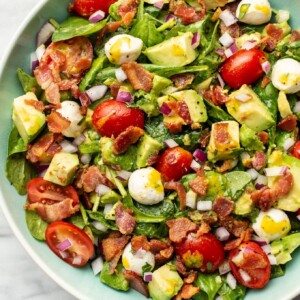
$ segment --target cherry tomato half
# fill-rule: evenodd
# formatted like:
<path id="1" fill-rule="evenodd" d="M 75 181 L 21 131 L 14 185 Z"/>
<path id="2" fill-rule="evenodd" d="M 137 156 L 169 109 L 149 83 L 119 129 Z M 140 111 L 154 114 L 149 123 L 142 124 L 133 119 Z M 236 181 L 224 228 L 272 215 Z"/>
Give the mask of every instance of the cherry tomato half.
<path id="1" fill-rule="evenodd" d="M 300 159 L 300 141 L 298 141 L 294 146 L 292 150 L 292 155 L 298 159 Z"/>
<path id="2" fill-rule="evenodd" d="M 238 89 L 244 84 L 251 84 L 255 82 L 264 75 L 264 72 L 261 65 L 263 62 L 267 60 L 265 53 L 258 49 L 254 48 L 249 50 L 242 49 L 238 51 L 227 59 L 221 67 L 220 72 L 221 75 L 224 80 L 230 87 Z"/>
<path id="3" fill-rule="evenodd" d="M 159 157 L 158 161 L 154 167 L 161 173 L 162 177 L 165 181 L 170 181 L 172 180 L 177 181 L 183 176 L 190 172 L 191 168 L 191 165 L 193 158 L 192 154 L 188 151 L 178 146 L 179 147 L 170 148 L 164 151 L 162 155 Z"/>
<path id="4" fill-rule="evenodd" d="M 189 233 L 187 237 L 181 242 L 175 244 L 175 250 L 176 254 L 180 256 L 184 264 L 189 268 L 195 269 L 199 269 L 203 272 L 213 272 L 220 266 L 224 259 L 224 248 L 222 244 L 212 233 L 208 233 L 197 237 L 195 233 Z"/>
<path id="5" fill-rule="evenodd" d="M 84 266 L 92 256 L 94 252 L 94 248 L 93 243 L 89 236 L 82 230 L 73 224 L 61 221 L 51 223 L 47 228 L 45 233 L 46 237 L 46 242 L 49 247 L 56 255 L 67 263 L 73 266 L 78 267 Z M 66 242 L 67 241 L 71 246 L 66 249 L 62 251 L 59 249 L 62 242 Z"/>
<path id="6" fill-rule="evenodd" d="M 134 126 L 142 128 L 144 127 L 144 114 L 142 110 L 128 107 L 125 103 L 115 100 L 105 100 L 98 105 L 94 111 L 92 117 L 92 122 L 95 129 L 103 136 L 111 137 L 112 136 L 116 137 L 127 128 L 130 126 Z"/>
<path id="7" fill-rule="evenodd" d="M 253 242 L 244 242 L 238 247 L 230 251 L 229 256 L 229 263 L 234 276 L 239 283 L 249 288 L 263 288 L 268 282 L 270 280 L 271 268 L 269 260 L 267 256 L 263 250 L 257 243 Z M 242 275 L 244 271 L 244 277 Z"/>
<path id="8" fill-rule="evenodd" d="M 84 17 L 88 17 L 92 15 L 95 11 L 101 10 L 105 12 L 107 15 L 110 5 L 116 2 L 118 0 L 75 0 L 73 4 L 73 9 L 80 15 Z"/>

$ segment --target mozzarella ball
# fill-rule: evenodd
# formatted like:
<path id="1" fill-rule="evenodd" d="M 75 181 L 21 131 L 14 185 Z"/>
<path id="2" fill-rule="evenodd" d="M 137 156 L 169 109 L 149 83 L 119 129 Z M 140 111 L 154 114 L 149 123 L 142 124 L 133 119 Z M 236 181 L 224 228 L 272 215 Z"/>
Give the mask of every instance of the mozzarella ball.
<path id="1" fill-rule="evenodd" d="M 60 108 L 56 110 L 63 116 L 63 117 L 71 122 L 69 127 L 63 131 L 62 132 L 63 135 L 67 137 L 74 137 L 74 138 L 80 135 L 86 127 L 85 122 L 81 122 L 84 117 L 83 116 L 80 112 L 80 105 L 77 103 L 73 101 L 63 101 Z"/>
<path id="2" fill-rule="evenodd" d="M 143 41 L 140 39 L 127 34 L 122 34 L 112 37 L 105 45 L 105 53 L 111 63 L 118 65 L 132 61 L 134 61 L 140 56 L 143 46 Z"/>
<path id="3" fill-rule="evenodd" d="M 270 4 L 268 0 L 242 0 L 237 7 L 236 16 L 239 20 L 240 21 L 247 24 L 256 25 L 260 25 L 269 22 L 271 18 L 272 13 Z"/>
<path id="4" fill-rule="evenodd" d="M 133 271 L 142 276 L 144 272 L 143 271 L 143 267 L 147 267 L 151 266 L 151 270 L 148 271 L 150 271 L 154 268 L 155 264 L 155 256 L 149 251 L 147 251 L 141 248 L 135 252 L 132 249 L 131 243 L 129 243 L 125 248 L 123 253 L 122 256 L 122 263 L 125 269 Z"/>
<path id="5" fill-rule="evenodd" d="M 291 58 L 285 58 L 279 60 L 274 64 L 271 76 L 271 79 L 274 86 L 281 91 L 291 94 L 292 93 L 296 93 L 300 91 L 300 63 L 297 61 Z"/>
<path id="6" fill-rule="evenodd" d="M 275 240 L 275 239 L 283 237 L 290 231 L 291 227 L 289 219 L 286 213 L 279 209 L 273 208 L 265 212 L 261 211 L 258 216 L 256 220 L 253 224 L 253 228 L 256 234 L 260 237 L 264 239 L 268 242 Z"/>
<path id="7" fill-rule="evenodd" d="M 128 188 L 129 192 L 133 199 L 142 204 L 148 205 L 152 205 L 158 203 L 164 199 L 164 189 L 160 173 L 155 169 L 151 167 L 139 169 L 134 171 L 131 175 L 128 182 Z"/>

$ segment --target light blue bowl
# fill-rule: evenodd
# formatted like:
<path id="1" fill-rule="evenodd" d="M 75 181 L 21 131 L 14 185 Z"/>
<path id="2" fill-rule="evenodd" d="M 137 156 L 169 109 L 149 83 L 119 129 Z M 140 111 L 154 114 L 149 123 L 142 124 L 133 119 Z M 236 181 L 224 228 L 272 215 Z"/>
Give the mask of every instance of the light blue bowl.
<path id="1" fill-rule="evenodd" d="M 16 76 L 16 68 L 21 67 L 28 71 L 29 63 L 29 55 L 35 48 L 35 34 L 42 24 L 52 16 L 58 21 L 62 21 L 67 16 L 66 9 L 71 0 L 44 0 L 36 7 L 25 21 L 16 34 L 4 58 L 0 67 L 0 99 L 1 103 L 0 120 L 0 202 L 5 215 L 9 223 L 15 234 L 29 254 L 45 272 L 61 286 L 76 297 L 80 299 L 142 299 L 144 297 L 134 291 L 124 293 L 118 292 L 108 287 L 101 283 L 98 276 L 94 276 L 89 267 L 82 269 L 76 269 L 64 263 L 55 256 L 48 248 L 45 243 L 39 242 L 32 237 L 28 231 L 26 226 L 23 205 L 25 201 L 25 197 L 20 197 L 5 177 L 5 170 L 6 152 L 8 136 L 11 128 L 11 110 L 12 100 L 23 93 Z M 300 252 L 296 251 L 292 262 L 288 264 L 287 271 L 285 276 L 271 281 L 266 288 L 260 291 L 250 291 L 247 295 L 246 300 L 269 299 L 275 299 L 286 300 L 291 299 L 300 293 L 299 274 L 300 276 Z M 272 6 L 276 8 L 288 9 L 291 13 L 292 17 L 291 22 L 293 28 L 300 28 L 300 0 L 271 0 Z"/>

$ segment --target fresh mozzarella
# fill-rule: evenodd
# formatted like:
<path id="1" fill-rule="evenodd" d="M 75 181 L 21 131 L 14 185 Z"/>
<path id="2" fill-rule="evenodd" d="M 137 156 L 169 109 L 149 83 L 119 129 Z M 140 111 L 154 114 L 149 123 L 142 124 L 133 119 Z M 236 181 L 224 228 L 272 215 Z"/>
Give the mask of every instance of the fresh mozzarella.
<path id="1" fill-rule="evenodd" d="M 83 118 L 83 116 L 80 112 L 80 105 L 77 103 L 73 101 L 63 101 L 61 104 L 61 108 L 57 109 L 57 113 L 58 112 L 65 118 L 70 121 L 70 126 L 62 132 L 63 135 L 67 137 L 74 137 L 74 138 L 79 136 L 85 128 L 85 122 L 81 122 Z"/>
<path id="2" fill-rule="evenodd" d="M 286 93 L 296 93 L 300 91 L 300 63 L 297 61 L 291 58 L 285 58 L 279 60 L 274 64 L 271 76 L 271 79 L 274 86 L 278 89 L 285 92 Z"/>
<path id="3" fill-rule="evenodd" d="M 270 4 L 268 0 L 242 0 L 237 7 L 236 16 L 239 20 L 240 21 L 247 24 L 256 25 L 260 25 L 269 22 L 271 18 L 272 13 Z"/>
<path id="4" fill-rule="evenodd" d="M 131 243 L 129 243 L 125 248 L 123 253 L 122 256 L 122 263 L 125 269 L 133 271 L 138 274 L 142 276 L 145 271 L 146 267 L 148 272 L 152 270 L 154 268 L 155 264 L 155 258 L 153 254 L 149 251 L 144 250 L 141 248 L 134 252 L 132 249 Z"/>
<path id="5" fill-rule="evenodd" d="M 289 219 L 285 212 L 279 209 L 273 208 L 265 212 L 261 211 L 258 216 L 256 220 L 253 224 L 253 228 L 256 234 L 260 237 L 264 239 L 268 242 L 272 241 L 276 239 L 284 236 L 290 231 L 291 227 Z"/>
<path id="6" fill-rule="evenodd" d="M 148 205 L 152 205 L 158 203 L 164 199 L 164 189 L 163 184 L 161 179 L 161 175 L 158 171 L 151 167 L 139 169 L 134 171 L 131 175 L 128 182 L 128 188 L 129 192 L 133 199 L 142 204 Z"/>
<path id="7" fill-rule="evenodd" d="M 121 34 L 113 37 L 105 44 L 105 53 L 111 63 L 118 65 L 132 61 L 134 61 L 140 56 L 142 49 L 143 45 L 143 41 L 140 39 L 127 34 Z"/>

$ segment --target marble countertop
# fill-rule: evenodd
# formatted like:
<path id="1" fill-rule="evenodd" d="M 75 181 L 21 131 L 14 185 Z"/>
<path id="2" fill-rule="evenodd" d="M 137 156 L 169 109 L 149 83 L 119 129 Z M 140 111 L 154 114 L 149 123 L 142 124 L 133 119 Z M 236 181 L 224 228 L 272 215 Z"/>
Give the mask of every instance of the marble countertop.
<path id="1" fill-rule="evenodd" d="M 1 251 L 0 260 L 0 299 L 18 300 L 22 299 L 39 300 L 57 300 L 61 299 L 66 300 L 74 300 L 75 298 L 64 290 L 55 282 L 44 273 L 32 259 L 13 234 L 0 208 L 0 247 Z M 13 0 L 5 1 L 5 5 L 3 5 L 4 0 L 1 0 L 2 3 L 0 11 L 0 57 L 2 57 L 8 42 L 21 23 L 23 19 L 29 12 L 33 6 L 37 4 L 40 0 Z M 298 296 L 296 300 L 300 300 Z"/>

